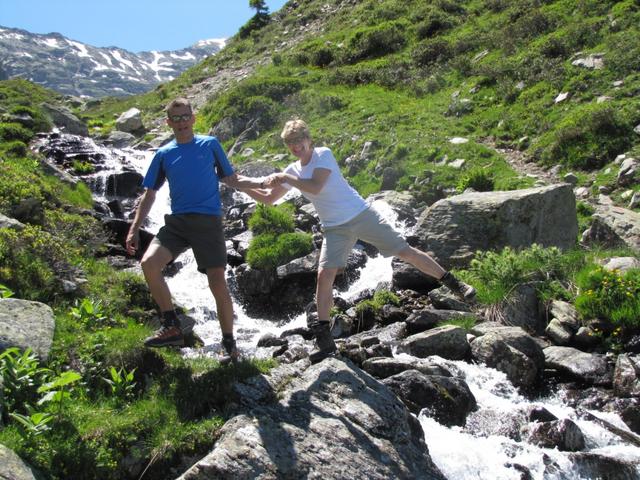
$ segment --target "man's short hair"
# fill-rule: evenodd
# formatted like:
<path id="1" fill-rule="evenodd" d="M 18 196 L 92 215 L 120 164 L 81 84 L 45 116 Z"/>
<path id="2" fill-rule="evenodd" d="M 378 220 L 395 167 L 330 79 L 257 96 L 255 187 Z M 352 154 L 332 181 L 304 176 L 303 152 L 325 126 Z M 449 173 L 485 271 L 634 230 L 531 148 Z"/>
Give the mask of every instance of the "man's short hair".
<path id="1" fill-rule="evenodd" d="M 293 144 L 298 143 L 304 140 L 311 140 L 311 136 L 307 124 L 303 120 L 299 119 L 294 119 L 286 123 L 280 135 L 283 140 L 286 144 Z"/>
<path id="2" fill-rule="evenodd" d="M 192 106 L 189 100 L 183 97 L 178 97 L 173 100 L 166 106 L 165 110 L 168 116 L 170 112 L 170 111 L 177 107 L 188 107 L 191 112 L 193 111 Z"/>

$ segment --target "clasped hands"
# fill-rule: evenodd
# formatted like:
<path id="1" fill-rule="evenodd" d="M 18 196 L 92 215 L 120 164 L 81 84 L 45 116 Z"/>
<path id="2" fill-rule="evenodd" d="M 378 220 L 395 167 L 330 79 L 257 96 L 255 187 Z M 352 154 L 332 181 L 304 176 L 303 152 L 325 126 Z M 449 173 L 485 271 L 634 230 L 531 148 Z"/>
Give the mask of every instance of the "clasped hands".
<path id="1" fill-rule="evenodd" d="M 267 188 L 272 188 L 283 183 L 287 182 L 287 177 L 285 173 L 274 173 L 265 178 L 262 183 Z"/>

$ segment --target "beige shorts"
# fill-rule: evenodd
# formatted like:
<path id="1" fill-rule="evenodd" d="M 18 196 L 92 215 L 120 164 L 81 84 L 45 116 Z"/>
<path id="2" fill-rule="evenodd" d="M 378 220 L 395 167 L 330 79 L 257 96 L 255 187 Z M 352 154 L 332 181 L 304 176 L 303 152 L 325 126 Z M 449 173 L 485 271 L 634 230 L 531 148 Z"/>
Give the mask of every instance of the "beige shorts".
<path id="1" fill-rule="evenodd" d="M 324 228 L 324 237 L 319 262 L 319 266 L 323 268 L 343 268 L 346 264 L 349 253 L 358 239 L 362 240 L 374 246 L 386 257 L 397 255 L 401 251 L 408 246 L 406 240 L 396 231 L 373 208 L 369 207 L 351 220 L 338 226 Z"/>
<path id="2" fill-rule="evenodd" d="M 165 215 L 165 223 L 151 243 L 160 244 L 171 252 L 174 260 L 188 248 L 192 248 L 199 271 L 203 273 L 209 268 L 225 267 L 227 263 L 227 255 L 221 216 L 198 214 L 179 214 L 177 215 Z"/>

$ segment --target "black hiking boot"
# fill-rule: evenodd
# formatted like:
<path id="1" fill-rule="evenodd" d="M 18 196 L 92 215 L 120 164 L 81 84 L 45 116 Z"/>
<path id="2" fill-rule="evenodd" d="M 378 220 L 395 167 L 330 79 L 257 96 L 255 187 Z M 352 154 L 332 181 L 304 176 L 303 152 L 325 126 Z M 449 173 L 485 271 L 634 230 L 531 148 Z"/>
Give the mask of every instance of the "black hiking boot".
<path id="1" fill-rule="evenodd" d="M 219 356 L 218 360 L 221 364 L 226 365 L 230 363 L 236 364 L 240 360 L 241 356 L 239 351 L 237 348 L 235 339 L 229 339 L 223 338 L 222 342 L 225 352 Z"/>
<path id="2" fill-rule="evenodd" d="M 309 326 L 315 337 L 317 349 L 310 354 L 309 358 L 312 364 L 317 363 L 326 358 L 333 355 L 337 351 L 337 347 L 332 336 L 330 328 L 330 323 L 327 321 L 313 321 Z"/>
<path id="3" fill-rule="evenodd" d="M 474 287 L 465 283 L 458 279 L 450 272 L 446 272 L 441 278 L 439 282 L 444 285 L 455 295 L 460 299 L 464 301 L 472 301 L 476 295 L 476 291 Z"/>
<path id="4" fill-rule="evenodd" d="M 176 326 L 165 326 L 163 325 L 151 336 L 144 340 L 144 345 L 148 347 L 178 346 L 184 346 L 184 337 L 180 328 Z"/>

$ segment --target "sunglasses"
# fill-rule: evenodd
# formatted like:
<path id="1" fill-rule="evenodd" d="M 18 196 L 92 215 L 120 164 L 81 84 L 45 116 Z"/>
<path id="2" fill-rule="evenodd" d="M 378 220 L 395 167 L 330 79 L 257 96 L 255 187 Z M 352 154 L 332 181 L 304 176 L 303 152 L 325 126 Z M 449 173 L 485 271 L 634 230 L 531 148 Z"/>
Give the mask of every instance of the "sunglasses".
<path id="1" fill-rule="evenodd" d="M 193 115 L 192 113 L 187 113 L 189 114 L 173 115 L 169 115 L 168 118 L 173 122 L 180 122 L 187 121 L 191 119 Z"/>

